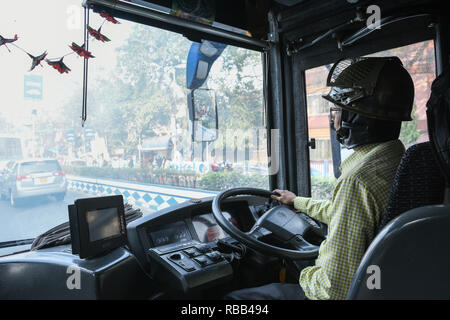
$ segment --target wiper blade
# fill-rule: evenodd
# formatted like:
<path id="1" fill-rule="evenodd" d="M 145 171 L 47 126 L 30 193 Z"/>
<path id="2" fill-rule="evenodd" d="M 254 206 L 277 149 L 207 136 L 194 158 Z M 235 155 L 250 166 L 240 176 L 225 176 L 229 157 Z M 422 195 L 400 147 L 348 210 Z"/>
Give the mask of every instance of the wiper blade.
<path id="1" fill-rule="evenodd" d="M 34 240 L 35 239 L 24 239 L 20 240 L 16 240 L 1 242 L 0 245 L 0 249 L 5 248 L 19 246 L 32 244 Z"/>

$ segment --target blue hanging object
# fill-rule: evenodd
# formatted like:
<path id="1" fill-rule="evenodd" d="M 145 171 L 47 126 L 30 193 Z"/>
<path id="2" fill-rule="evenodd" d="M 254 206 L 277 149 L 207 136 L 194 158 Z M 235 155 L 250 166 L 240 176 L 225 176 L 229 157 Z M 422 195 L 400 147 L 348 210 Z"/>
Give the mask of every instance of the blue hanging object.
<path id="1" fill-rule="evenodd" d="M 210 70 L 214 62 L 222 53 L 226 46 L 226 44 L 206 40 L 202 40 L 202 43 L 193 42 L 189 51 L 187 60 L 186 75 L 186 87 L 189 89 L 196 89 L 202 86 L 206 80 L 208 76 Z"/>

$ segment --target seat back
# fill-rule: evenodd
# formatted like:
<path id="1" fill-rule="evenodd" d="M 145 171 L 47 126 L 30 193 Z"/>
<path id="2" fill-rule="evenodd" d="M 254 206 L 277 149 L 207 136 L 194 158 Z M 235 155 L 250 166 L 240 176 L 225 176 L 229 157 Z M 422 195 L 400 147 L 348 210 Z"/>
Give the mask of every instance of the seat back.
<path id="1" fill-rule="evenodd" d="M 427 102 L 427 119 L 430 141 L 433 147 L 433 152 L 435 153 L 438 164 L 445 179 L 446 183 L 445 197 L 444 202 L 450 202 L 450 65 L 448 65 L 446 69 L 434 80 L 431 89 L 431 94 L 430 98 Z"/>
<path id="2" fill-rule="evenodd" d="M 431 96 L 427 103 L 427 118 L 430 143 L 416 145 L 406 151 L 398 168 L 386 212 L 381 223 L 381 230 L 368 248 L 353 279 L 347 299 L 450 299 L 450 254 L 450 204 L 427 206 L 432 203 L 450 203 L 450 68 L 447 68 L 433 83 Z"/>
<path id="3" fill-rule="evenodd" d="M 419 207 L 443 203 L 445 184 L 445 180 L 440 172 L 438 163 L 434 156 L 430 142 L 424 142 L 412 146 L 406 150 L 399 164 L 395 177 L 385 213 L 382 218 L 379 231 L 390 221 L 406 211 Z"/>
<path id="4" fill-rule="evenodd" d="M 450 231 L 450 205 L 438 205 L 418 208 L 408 211 L 389 223 L 374 239 L 362 260 L 351 285 L 347 299 L 450 299 Z"/>

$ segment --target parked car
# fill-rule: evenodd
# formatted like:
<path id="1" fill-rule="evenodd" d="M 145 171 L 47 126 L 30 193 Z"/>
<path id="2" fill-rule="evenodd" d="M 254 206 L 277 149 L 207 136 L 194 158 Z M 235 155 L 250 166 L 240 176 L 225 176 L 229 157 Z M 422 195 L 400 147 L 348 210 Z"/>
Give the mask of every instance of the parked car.
<path id="1" fill-rule="evenodd" d="M 67 183 L 65 173 L 62 169 L 58 161 L 54 159 L 29 159 L 16 161 L 11 165 L 5 168 L 2 172 L 0 191 L 1 196 L 9 199 L 11 206 L 16 206 L 19 201 L 25 198 L 39 196 L 53 195 L 58 200 L 63 200 L 66 194 L 67 188 Z"/>

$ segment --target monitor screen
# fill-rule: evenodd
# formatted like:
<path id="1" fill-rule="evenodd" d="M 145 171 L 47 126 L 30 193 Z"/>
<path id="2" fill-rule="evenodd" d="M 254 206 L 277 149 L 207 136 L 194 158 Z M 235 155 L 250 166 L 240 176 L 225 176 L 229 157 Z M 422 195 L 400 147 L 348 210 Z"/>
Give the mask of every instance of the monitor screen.
<path id="1" fill-rule="evenodd" d="M 119 236 L 121 233 L 119 216 L 117 208 L 107 208 L 105 209 L 95 210 L 86 212 L 86 218 L 88 226 L 89 234 L 89 240 L 91 242 L 116 236 Z"/>
<path id="2" fill-rule="evenodd" d="M 105 253 L 120 247 L 126 245 L 127 241 L 126 224 L 123 200 L 123 195 L 110 196 L 79 199 L 75 200 L 74 204 L 68 206 L 72 247 L 72 253 L 79 254 L 80 258 L 91 258 Z"/>

